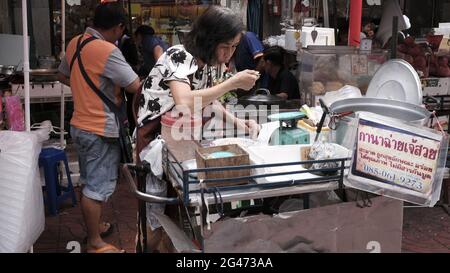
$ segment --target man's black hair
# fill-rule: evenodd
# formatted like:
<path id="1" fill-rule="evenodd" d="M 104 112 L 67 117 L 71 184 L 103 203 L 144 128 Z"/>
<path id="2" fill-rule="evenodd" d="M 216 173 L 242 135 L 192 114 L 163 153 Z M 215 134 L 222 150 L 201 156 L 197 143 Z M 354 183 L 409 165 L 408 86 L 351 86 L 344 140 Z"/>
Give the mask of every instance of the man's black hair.
<path id="1" fill-rule="evenodd" d="M 195 57 L 200 59 L 207 64 L 211 65 L 215 57 L 215 51 L 218 44 L 230 41 L 245 29 L 241 18 L 230 9 L 228 8 L 214 5 L 209 7 L 193 24 L 192 29 L 188 34 L 184 42 L 185 49 Z"/>
<path id="2" fill-rule="evenodd" d="M 94 18 L 93 22 L 94 28 L 96 28 L 104 30 L 108 30 L 120 24 L 126 25 L 127 17 L 125 11 L 122 6 L 121 2 L 106 2 L 98 5 L 95 10 Z"/>
<path id="3" fill-rule="evenodd" d="M 152 27 L 145 25 L 141 25 L 135 30 L 134 34 L 136 35 L 140 34 L 141 35 L 154 35 L 155 33 L 154 29 Z"/>
<path id="4" fill-rule="evenodd" d="M 285 51 L 282 47 L 278 46 L 272 46 L 265 49 L 263 57 L 265 61 L 271 61 L 273 64 L 278 65 L 283 67 L 284 65 L 284 61 Z"/>

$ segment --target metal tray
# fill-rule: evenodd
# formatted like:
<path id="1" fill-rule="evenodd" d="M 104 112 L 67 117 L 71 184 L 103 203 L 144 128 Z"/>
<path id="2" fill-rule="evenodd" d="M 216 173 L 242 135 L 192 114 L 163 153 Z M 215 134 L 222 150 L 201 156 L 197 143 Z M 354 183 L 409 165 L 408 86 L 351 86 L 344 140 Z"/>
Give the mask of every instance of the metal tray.
<path id="1" fill-rule="evenodd" d="M 36 69 L 30 70 L 30 75 L 35 76 L 52 76 L 57 75 L 58 71 L 58 69 L 54 68 L 50 69 L 46 68 L 42 69 L 42 68 L 40 69 Z"/>
<path id="2" fill-rule="evenodd" d="M 370 82 L 366 93 L 366 97 L 388 99 L 407 102 L 418 105 L 422 104 L 422 85 L 419 76 L 413 67 L 406 61 L 399 59 L 393 59 L 385 63 L 378 69 Z"/>
<path id="3" fill-rule="evenodd" d="M 432 115 L 427 109 L 417 105 L 401 101 L 386 99 L 363 97 L 365 98 L 354 98 L 346 99 L 334 102 L 330 107 L 330 111 L 336 113 L 351 112 L 357 112 L 361 111 L 365 112 L 369 112 L 406 121 L 417 121 L 427 119 Z"/>
<path id="4" fill-rule="evenodd" d="M 348 167 L 351 159 L 347 157 L 323 160 L 284 162 L 264 164 L 199 168 L 191 169 L 185 168 L 188 163 L 184 164 L 178 161 L 166 146 L 163 149 L 163 167 L 168 179 L 178 194 L 180 199 L 186 205 L 198 205 L 201 201 L 198 197 L 204 193 L 220 193 L 223 202 L 245 200 L 277 196 L 291 195 L 324 190 L 329 190 L 342 189 L 344 174 Z M 325 162 L 336 162 L 337 166 L 333 168 L 316 169 L 312 170 L 302 168 L 260 173 L 253 172 L 249 175 L 224 178 L 213 178 L 201 180 L 194 178 L 191 174 L 197 175 L 199 173 L 247 169 L 251 170 L 273 168 L 277 168 L 289 166 L 302 166 L 306 164 L 322 163 Z M 293 178 L 292 175 L 305 173 L 318 174 L 329 171 L 333 175 L 316 175 L 312 177 L 300 178 Z M 228 185 L 223 182 L 239 180 L 247 179 L 250 183 L 239 185 Z M 257 183 L 256 179 L 279 176 L 276 182 L 272 181 L 268 181 L 264 183 Z M 212 196 L 208 196 L 208 203 L 213 204 L 217 202 Z M 223 186 L 207 186 L 217 182 L 224 183 Z"/>

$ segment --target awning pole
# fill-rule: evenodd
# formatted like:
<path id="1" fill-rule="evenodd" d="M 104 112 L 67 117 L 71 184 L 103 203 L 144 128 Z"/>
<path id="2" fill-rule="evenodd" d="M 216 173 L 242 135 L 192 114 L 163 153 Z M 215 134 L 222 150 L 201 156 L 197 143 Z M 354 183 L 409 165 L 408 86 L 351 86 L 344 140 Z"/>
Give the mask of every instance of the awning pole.
<path id="1" fill-rule="evenodd" d="M 29 47 L 28 30 L 27 7 L 27 0 L 22 0 L 22 16 L 23 38 L 23 64 L 24 78 L 24 82 L 25 102 L 24 100 L 25 108 L 25 121 L 26 131 L 31 131 L 30 116 L 30 96 L 29 92 L 30 82 L 29 75 L 30 71 L 29 62 Z"/>
<path id="2" fill-rule="evenodd" d="M 64 116 L 65 106 L 64 89 L 64 85 L 65 84 L 61 83 L 61 93 L 60 122 L 60 144 L 61 148 L 65 148 L 64 141 L 64 131 L 65 133 L 64 124 Z M 63 58 L 65 54 L 65 30 L 66 32 L 65 25 L 65 0 L 61 0 L 61 52 L 60 57 Z"/>
<path id="3" fill-rule="evenodd" d="M 350 15 L 349 24 L 348 45 L 350 46 L 354 46 L 359 47 L 360 45 L 361 22 L 362 18 L 362 0 L 351 0 L 350 5 Z"/>

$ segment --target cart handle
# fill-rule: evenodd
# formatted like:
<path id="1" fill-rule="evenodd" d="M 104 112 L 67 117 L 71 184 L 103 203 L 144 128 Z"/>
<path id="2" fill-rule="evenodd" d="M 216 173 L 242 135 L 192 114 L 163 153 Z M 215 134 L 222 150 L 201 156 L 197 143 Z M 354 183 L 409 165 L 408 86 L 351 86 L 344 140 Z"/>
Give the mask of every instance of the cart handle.
<path id="1" fill-rule="evenodd" d="M 134 194 L 137 199 L 144 201 L 148 203 L 158 203 L 174 205 L 175 204 L 181 204 L 181 200 L 177 198 L 171 198 L 163 197 L 152 195 L 138 191 L 133 178 L 129 170 L 130 166 L 132 168 L 137 166 L 133 164 L 123 164 L 122 166 L 122 170 L 125 177 L 125 180 L 127 180 L 130 187 L 131 192 Z"/>

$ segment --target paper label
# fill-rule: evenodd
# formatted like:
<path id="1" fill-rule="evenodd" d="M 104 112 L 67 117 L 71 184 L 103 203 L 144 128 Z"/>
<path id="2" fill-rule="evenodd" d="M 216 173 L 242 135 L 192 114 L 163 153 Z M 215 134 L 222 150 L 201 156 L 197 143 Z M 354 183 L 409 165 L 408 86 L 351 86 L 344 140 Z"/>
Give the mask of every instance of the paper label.
<path id="1" fill-rule="evenodd" d="M 352 74 L 355 75 L 367 75 L 368 73 L 368 59 L 366 55 L 352 55 L 351 58 L 352 70 Z"/>
<path id="2" fill-rule="evenodd" d="M 441 42 L 439 46 L 439 47 L 437 55 L 440 56 L 445 56 L 449 54 L 450 54 L 450 39 L 444 37 Z"/>

